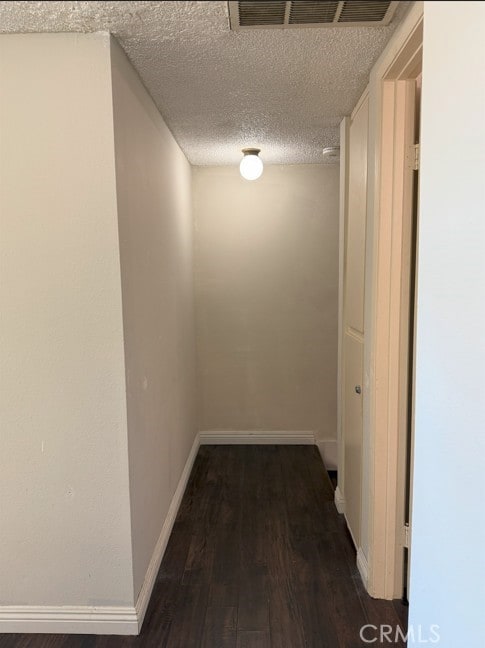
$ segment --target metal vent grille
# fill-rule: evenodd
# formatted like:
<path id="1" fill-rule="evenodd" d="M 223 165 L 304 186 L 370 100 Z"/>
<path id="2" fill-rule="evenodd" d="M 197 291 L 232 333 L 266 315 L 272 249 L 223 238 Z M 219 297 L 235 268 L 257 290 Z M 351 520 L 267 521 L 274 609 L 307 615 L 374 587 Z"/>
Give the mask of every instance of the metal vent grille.
<path id="1" fill-rule="evenodd" d="M 286 6 L 286 2 L 282 1 L 259 2 L 251 1 L 241 1 L 238 3 L 239 7 L 239 25 L 242 27 L 259 26 L 274 25 L 280 25 L 284 24 Z"/>
<path id="2" fill-rule="evenodd" d="M 348 1 L 343 3 L 342 10 L 339 17 L 339 22 L 381 22 L 384 18 L 391 2 L 384 2 Z"/>
<path id="3" fill-rule="evenodd" d="M 338 7 L 339 2 L 313 1 L 307 1 L 303 0 L 298 2 L 291 2 L 290 14 L 289 19 L 289 24 L 311 24 L 332 23 Z"/>
<path id="4" fill-rule="evenodd" d="M 229 8 L 230 28 L 234 30 L 265 28 L 279 29 L 312 27 L 339 26 L 387 25 L 391 20 L 399 2 L 354 0 L 348 1 L 319 1 L 295 0 L 288 2 L 274 0 L 266 1 L 251 0 L 251 1 L 228 2 Z"/>

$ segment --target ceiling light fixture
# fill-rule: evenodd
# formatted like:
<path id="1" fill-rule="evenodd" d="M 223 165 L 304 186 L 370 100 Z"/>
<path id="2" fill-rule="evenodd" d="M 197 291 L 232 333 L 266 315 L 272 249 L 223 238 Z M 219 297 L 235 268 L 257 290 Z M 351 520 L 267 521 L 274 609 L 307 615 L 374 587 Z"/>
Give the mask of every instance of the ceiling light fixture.
<path id="1" fill-rule="evenodd" d="M 255 180 L 259 178 L 263 171 L 263 162 L 259 156 L 260 149 L 256 148 L 244 148 L 242 151 L 244 156 L 240 163 L 240 172 L 243 178 L 250 180 Z"/>

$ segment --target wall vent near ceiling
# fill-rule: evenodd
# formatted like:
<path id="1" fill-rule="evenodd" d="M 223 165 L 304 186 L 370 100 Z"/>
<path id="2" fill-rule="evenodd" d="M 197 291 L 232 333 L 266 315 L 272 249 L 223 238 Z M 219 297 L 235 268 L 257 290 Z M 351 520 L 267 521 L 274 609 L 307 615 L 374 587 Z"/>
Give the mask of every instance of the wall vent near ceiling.
<path id="1" fill-rule="evenodd" d="M 286 29 L 291 28 L 337 26 L 380 26 L 389 24 L 398 5 L 397 1 L 369 1 L 363 0 L 337 1 L 318 1 L 296 0 L 288 2 L 275 0 L 265 1 L 253 0 L 245 1 L 228 1 L 229 9 L 230 26 L 232 30 L 256 29 L 260 28 L 273 29 Z"/>

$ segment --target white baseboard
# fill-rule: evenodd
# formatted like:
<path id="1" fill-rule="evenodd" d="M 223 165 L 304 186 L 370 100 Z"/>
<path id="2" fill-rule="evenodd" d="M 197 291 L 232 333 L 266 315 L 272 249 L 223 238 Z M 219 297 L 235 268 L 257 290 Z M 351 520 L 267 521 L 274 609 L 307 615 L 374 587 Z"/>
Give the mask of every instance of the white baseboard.
<path id="1" fill-rule="evenodd" d="M 136 635 L 140 631 L 135 607 L 121 607 L 61 606 L 0 606 L 0 633 L 51 633 L 76 634 Z"/>
<path id="2" fill-rule="evenodd" d="M 338 445 L 337 440 L 330 439 L 328 440 L 316 440 L 316 444 L 318 448 L 324 464 L 327 470 L 337 470 L 338 458 Z"/>
<path id="3" fill-rule="evenodd" d="M 315 445 L 315 437 L 313 431 L 200 431 L 199 436 L 201 445 L 250 445 L 254 444 L 300 445 Z"/>
<path id="4" fill-rule="evenodd" d="M 345 513 L 345 500 L 338 486 L 337 487 L 334 496 L 334 502 L 337 509 L 338 513 L 343 514 Z"/>
<path id="5" fill-rule="evenodd" d="M 368 572 L 369 572 L 367 559 L 363 552 L 362 548 L 358 547 L 357 553 L 356 564 L 366 590 L 368 589 Z"/>
<path id="6" fill-rule="evenodd" d="M 346 512 L 344 510 L 344 517 L 346 522 L 347 528 L 352 540 L 352 542 L 356 551 L 358 550 L 359 545 L 356 541 L 352 528 L 347 518 Z"/>
<path id="7" fill-rule="evenodd" d="M 137 635 L 140 631 L 156 578 L 191 471 L 200 444 L 198 434 L 195 439 L 169 508 L 168 512 L 146 573 L 135 607 L 49 606 L 0 606 L 0 633 L 52 633 L 75 634 L 116 635 Z"/>
<path id="8" fill-rule="evenodd" d="M 172 500 L 164 523 L 146 573 L 143 585 L 138 596 L 135 608 L 138 622 L 138 632 L 141 630 L 144 618 L 155 582 L 156 577 L 160 567 L 173 527 L 188 481 L 200 444 L 199 434 L 196 436 Z"/>

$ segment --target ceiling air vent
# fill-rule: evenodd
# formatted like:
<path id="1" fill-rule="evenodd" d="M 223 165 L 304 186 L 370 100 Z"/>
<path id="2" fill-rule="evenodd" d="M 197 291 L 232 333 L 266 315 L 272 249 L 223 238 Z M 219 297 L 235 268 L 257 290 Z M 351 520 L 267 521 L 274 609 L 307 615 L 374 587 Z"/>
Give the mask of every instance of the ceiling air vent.
<path id="1" fill-rule="evenodd" d="M 282 1 L 257 2 L 253 1 L 240 1 L 232 4 L 239 5 L 239 26 L 243 27 L 283 25 L 285 20 L 286 2 Z"/>
<path id="2" fill-rule="evenodd" d="M 381 23 L 386 16 L 390 3 L 391 2 L 386 2 L 349 1 L 343 2 L 343 6 L 338 21 L 341 23 L 345 22 L 346 23 L 376 22 Z"/>
<path id="3" fill-rule="evenodd" d="M 291 28 L 337 26 L 369 26 L 386 25 L 390 22 L 399 2 L 353 0 L 345 2 L 295 0 L 291 2 L 254 0 L 250 1 L 228 2 L 231 30 L 238 30 L 264 28 L 269 29 L 286 29 Z"/>
<path id="4" fill-rule="evenodd" d="M 307 24 L 311 24 L 332 23 L 336 13 L 339 3 L 335 2 L 315 1 L 303 1 L 297 2 L 290 2 L 290 8 L 289 25 Z"/>

